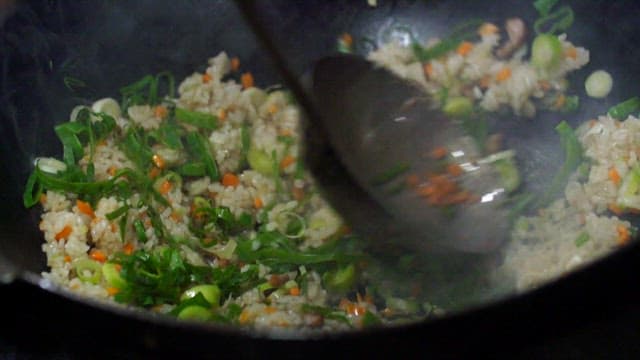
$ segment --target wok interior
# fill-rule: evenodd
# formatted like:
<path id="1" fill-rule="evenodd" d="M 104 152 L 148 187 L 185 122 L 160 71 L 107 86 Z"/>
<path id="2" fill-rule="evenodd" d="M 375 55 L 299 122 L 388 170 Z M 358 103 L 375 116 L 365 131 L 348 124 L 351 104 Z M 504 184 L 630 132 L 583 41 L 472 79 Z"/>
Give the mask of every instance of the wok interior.
<path id="1" fill-rule="evenodd" d="M 38 229 L 39 213 L 23 209 L 21 198 L 24 184 L 35 156 L 58 156 L 62 150 L 53 131 L 54 124 L 67 120 L 69 112 L 74 105 L 117 93 L 118 88 L 147 74 L 170 70 L 179 78 L 184 77 L 210 56 L 224 50 L 242 59 L 243 67 L 252 71 L 260 86 L 279 83 L 279 77 L 250 31 L 243 23 L 233 3 L 226 1 L 144 1 L 133 3 L 59 1 L 40 7 L 21 4 L 14 15 L 5 22 L 0 45 L 3 51 L 1 80 L 2 92 L 0 107 L 3 140 L 0 145 L 2 159 L 1 198 L 2 237 L 0 241 L 0 255 L 21 270 L 37 274 L 45 269 L 45 256 L 41 250 L 42 236 Z M 635 30 L 638 4 L 630 0 L 617 2 L 599 1 L 569 1 L 576 13 L 576 20 L 570 31 L 572 40 L 591 51 L 591 64 L 570 78 L 573 90 L 583 99 L 579 113 L 568 115 L 542 113 L 532 120 L 500 121 L 498 130 L 506 135 L 506 147 L 515 149 L 526 187 L 540 192 L 562 161 L 560 146 L 552 127 L 561 120 L 567 120 L 573 125 L 602 113 L 610 106 L 638 92 L 640 58 L 637 54 L 640 32 Z M 409 27 L 420 40 L 446 32 L 447 28 L 470 18 L 480 18 L 501 24 L 509 16 L 519 16 L 530 21 L 534 9 L 520 1 L 502 1 L 492 5 L 476 1 L 380 1 L 377 8 L 368 7 L 366 2 L 285 1 L 256 2 L 276 43 L 285 54 L 293 71 L 301 75 L 321 56 L 334 52 L 336 37 L 346 31 L 356 39 L 369 39 L 356 44 L 356 51 L 363 53 L 374 43 L 388 40 L 397 26 Z M 500 261 L 494 257 L 460 254 L 454 261 L 441 262 L 438 253 L 421 260 L 423 277 L 434 302 L 444 302 L 443 307 L 464 308 L 508 291 L 486 281 L 485 274 Z M 590 71 L 600 68 L 608 70 L 615 80 L 613 93 L 604 101 L 588 101 L 581 86 Z M 82 79 L 84 86 L 66 87 L 70 78 Z M 469 293 L 469 289 L 478 287 L 478 292 Z"/>

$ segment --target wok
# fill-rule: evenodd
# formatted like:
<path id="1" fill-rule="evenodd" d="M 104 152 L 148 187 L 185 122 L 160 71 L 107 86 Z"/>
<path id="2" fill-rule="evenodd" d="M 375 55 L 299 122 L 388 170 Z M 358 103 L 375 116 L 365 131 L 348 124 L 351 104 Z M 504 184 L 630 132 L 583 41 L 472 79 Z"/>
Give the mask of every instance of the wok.
<path id="1" fill-rule="evenodd" d="M 286 338 L 239 329 L 180 322 L 143 312 L 104 305 L 51 286 L 38 275 L 46 266 L 41 234 L 37 228 L 39 214 L 22 207 L 21 194 L 35 156 L 58 156 L 62 151 L 52 129 L 54 124 L 67 120 L 70 109 L 79 102 L 117 94 L 118 88 L 146 74 L 170 69 L 180 79 L 199 67 L 206 58 L 224 50 L 241 58 L 245 68 L 251 69 L 260 86 L 281 82 L 279 74 L 231 1 L 141 1 L 121 3 L 110 1 L 37 1 L 19 3 L 12 14 L 3 14 L 0 51 L 2 61 L 0 103 L 0 150 L 2 173 L 0 191 L 0 273 L 5 284 L 0 289 L 5 301 L 3 334 L 23 346 L 37 342 L 97 356 L 94 346 L 106 338 L 116 351 L 161 354 L 176 352 L 214 356 L 223 350 L 226 355 L 253 357 L 279 354 L 296 357 L 337 354 L 410 355 L 418 347 L 422 353 L 469 355 L 487 351 L 508 351 L 517 356 L 529 351 L 543 353 L 550 342 L 566 352 L 574 351 L 570 339 L 581 341 L 597 336 L 606 319 L 626 319 L 640 313 L 633 306 L 638 300 L 635 275 L 639 268 L 640 249 L 636 243 L 578 272 L 524 295 L 472 296 L 448 317 L 386 329 L 374 329 L 344 334 Z M 276 1 L 255 2 L 260 18 L 294 74 L 303 75 L 316 60 L 335 51 L 336 36 L 347 30 L 356 39 L 378 39 L 388 37 L 395 26 L 408 26 L 422 40 L 464 20 L 478 17 L 498 23 L 511 16 L 519 16 L 530 21 L 534 16 L 533 6 L 523 1 L 382 1 L 373 9 L 364 1 L 347 2 L 314 0 L 302 2 Z M 592 69 L 606 68 L 615 80 L 613 93 L 604 101 L 583 101 L 579 112 L 566 117 L 573 125 L 605 110 L 617 102 L 638 93 L 640 74 L 640 31 L 636 26 L 639 3 L 628 1 L 570 1 L 577 19 L 569 31 L 572 41 L 592 51 L 590 64 L 571 78 L 574 90 L 585 98 L 581 85 Z M 520 159 L 531 188 L 544 186 L 545 180 L 562 162 L 552 120 L 545 121 L 544 114 L 532 122 L 520 122 L 505 130 Z M 611 347 L 619 342 L 637 343 L 637 333 L 628 333 L 600 344 Z M 83 81 L 85 86 L 65 87 L 65 80 L 72 76 Z M 442 280 L 432 286 L 433 292 L 450 290 Z M 593 355 L 598 344 L 592 342 L 581 349 Z M 371 42 L 356 43 L 356 51 L 366 51 Z M 461 263 L 483 261 L 473 258 L 460 258 Z"/>

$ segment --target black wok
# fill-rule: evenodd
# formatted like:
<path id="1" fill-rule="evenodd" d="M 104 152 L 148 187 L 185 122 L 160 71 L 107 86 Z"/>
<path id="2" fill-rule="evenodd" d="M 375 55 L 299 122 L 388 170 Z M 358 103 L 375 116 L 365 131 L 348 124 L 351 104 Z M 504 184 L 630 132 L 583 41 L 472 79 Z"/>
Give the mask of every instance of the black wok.
<path id="1" fill-rule="evenodd" d="M 6 14 L 0 35 L 0 115 L 0 150 L 2 171 L 0 193 L 0 276 L 10 284 L 0 286 L 0 293 L 7 304 L 3 308 L 3 335 L 23 348 L 36 343 L 98 357 L 111 349 L 124 354 L 166 354 L 181 352 L 209 356 L 254 356 L 279 354 L 297 357 L 334 354 L 411 355 L 418 348 L 421 356 L 430 353 L 465 355 L 503 351 L 516 355 L 543 354 L 549 344 L 569 354 L 576 354 L 571 341 L 585 342 L 612 327 L 624 333 L 615 338 L 581 345 L 586 354 L 624 344 L 630 353 L 637 349 L 638 331 L 627 332 L 628 323 L 639 318 L 636 274 L 639 269 L 640 248 L 634 244 L 581 271 L 535 291 L 518 296 L 500 297 L 489 302 L 469 301 L 459 311 L 441 319 L 389 329 L 376 329 L 333 336 L 285 339 L 233 329 L 178 322 L 142 312 L 101 305 L 56 288 L 49 288 L 38 274 L 45 269 L 45 257 L 40 248 L 43 239 L 37 228 L 39 213 L 22 208 L 21 193 L 35 156 L 58 156 L 61 152 L 52 125 L 67 120 L 70 109 L 79 102 L 116 94 L 118 88 L 146 74 L 170 69 L 179 79 L 200 66 L 206 58 L 223 49 L 240 57 L 262 87 L 282 80 L 230 1 L 149 1 L 125 2 L 36 1 L 17 4 L 14 14 Z M 336 36 L 347 30 L 355 39 L 383 37 L 392 25 L 409 25 L 421 39 L 444 32 L 449 27 L 466 19 L 478 17 L 500 23 L 511 15 L 531 20 L 535 13 L 529 1 L 379 1 L 378 7 L 370 8 L 365 1 L 317 1 L 260 1 L 261 18 L 295 74 L 304 74 L 315 60 L 334 51 Z M 606 101 L 584 101 L 579 112 L 566 118 L 573 124 L 605 111 L 610 105 L 640 92 L 640 30 L 636 27 L 640 5 L 631 1 L 571 1 L 577 19 L 570 31 L 571 40 L 591 50 L 591 64 L 571 78 L 575 91 L 584 96 L 581 84 L 592 69 L 606 68 L 615 78 L 614 90 Z M 528 179 L 543 179 L 562 163 L 552 124 L 540 119 L 508 129 L 512 146 L 520 151 Z M 65 87 L 65 76 L 82 79 L 87 86 Z M 356 51 L 365 51 L 368 43 L 356 44 Z M 533 188 L 545 185 L 543 180 L 530 184 Z"/>

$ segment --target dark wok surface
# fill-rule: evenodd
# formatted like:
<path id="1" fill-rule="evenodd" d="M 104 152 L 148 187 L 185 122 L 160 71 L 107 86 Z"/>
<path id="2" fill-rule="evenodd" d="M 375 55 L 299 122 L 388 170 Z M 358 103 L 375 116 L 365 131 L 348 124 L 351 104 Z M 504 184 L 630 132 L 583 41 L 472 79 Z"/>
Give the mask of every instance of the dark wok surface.
<path id="1" fill-rule="evenodd" d="M 37 228 L 38 214 L 22 209 L 21 192 L 34 156 L 58 155 L 62 152 L 53 132 L 53 124 L 67 120 L 70 109 L 78 103 L 116 94 L 119 87 L 148 73 L 170 70 L 180 79 L 222 49 L 241 58 L 245 68 L 252 70 L 260 87 L 279 82 L 279 78 L 230 1 L 146 1 L 125 3 L 109 1 L 35 1 L 22 4 L 6 22 L 0 34 L 0 116 L 0 150 L 2 173 L 0 180 L 0 267 L 9 258 L 11 266 L 26 271 L 15 284 L 0 287 L 0 293 L 11 304 L 2 311 L 9 326 L 2 326 L 5 335 L 24 349 L 26 333 L 54 349 L 70 349 L 83 344 L 81 340 L 68 341 L 53 324 L 67 324 L 66 332 L 86 341 L 95 337 L 87 334 L 102 334 L 116 340 L 123 348 L 155 353 L 165 349 L 198 351 L 226 346 L 244 356 L 258 356 L 269 347 L 305 357 L 302 348 L 324 353 L 347 349 L 372 354 L 407 352 L 417 345 L 436 353 L 474 354 L 476 350 L 493 351 L 505 347 L 526 356 L 525 348 L 543 353 L 548 342 L 571 352 L 571 338 L 582 343 L 609 325 L 625 334 L 601 343 L 590 343 L 591 349 L 628 344 L 639 339 L 637 331 L 624 331 L 627 317 L 638 319 L 636 280 L 640 251 L 636 245 L 562 281 L 533 293 L 439 321 L 399 328 L 330 338 L 331 348 L 322 341 L 292 342 L 252 339 L 242 334 L 135 317 L 115 315 L 30 285 L 38 281 L 36 274 L 45 269 L 45 256 L 40 250 L 41 236 Z M 482 19 L 498 21 L 513 15 L 531 17 L 534 13 L 528 1 L 382 1 L 374 11 L 363 1 L 344 2 L 319 0 L 295 3 L 287 1 L 258 2 L 263 18 L 296 73 L 302 74 L 315 59 L 334 50 L 336 35 L 348 30 L 355 38 L 385 36 L 384 29 L 394 24 L 411 24 L 416 34 L 424 38 L 466 18 L 489 14 Z M 614 90 L 606 101 L 583 103 L 580 113 L 567 120 L 576 121 L 599 113 L 620 100 L 639 93 L 640 65 L 640 33 L 637 29 L 638 4 L 628 1 L 570 1 L 578 16 L 570 32 L 571 40 L 591 50 L 591 63 L 572 80 L 579 86 L 592 69 L 606 68 L 615 78 Z M 524 159 L 531 178 L 540 178 L 560 164 L 551 124 L 540 122 L 510 130 L 516 145 L 532 153 Z M 81 79 L 88 85 L 72 91 L 64 86 L 65 75 Z M 506 345 L 504 339 L 515 333 L 514 338 Z"/>

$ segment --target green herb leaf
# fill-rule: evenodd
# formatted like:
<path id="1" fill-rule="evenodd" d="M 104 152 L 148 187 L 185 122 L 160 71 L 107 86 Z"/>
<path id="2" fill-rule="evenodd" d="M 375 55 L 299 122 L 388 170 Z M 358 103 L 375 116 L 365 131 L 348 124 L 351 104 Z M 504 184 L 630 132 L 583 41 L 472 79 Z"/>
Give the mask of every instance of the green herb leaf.
<path id="1" fill-rule="evenodd" d="M 175 117 L 178 121 L 192 125 L 196 127 L 211 130 L 215 130 L 218 126 L 218 118 L 211 114 L 196 111 L 192 111 L 177 107 L 175 110 Z"/>

